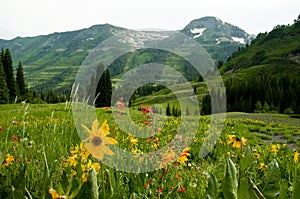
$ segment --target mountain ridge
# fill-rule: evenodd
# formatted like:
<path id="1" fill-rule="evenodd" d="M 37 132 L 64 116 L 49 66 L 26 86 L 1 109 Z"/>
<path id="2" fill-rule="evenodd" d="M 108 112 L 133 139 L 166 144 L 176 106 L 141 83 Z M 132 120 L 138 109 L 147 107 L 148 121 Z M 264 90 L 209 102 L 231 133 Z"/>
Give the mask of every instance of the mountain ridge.
<path id="1" fill-rule="evenodd" d="M 101 42 L 119 32 L 128 29 L 115 26 L 105 23 L 107 24 L 94 25 L 88 28 L 77 30 L 62 32 L 56 32 L 46 35 L 41 35 L 34 37 L 18 37 L 11 40 L 0 40 L 0 47 L 7 48 L 11 50 L 14 66 L 20 61 L 22 61 L 27 82 L 31 86 L 44 84 L 43 88 L 56 88 L 71 84 L 74 80 L 77 70 L 86 56 Z M 217 63 L 218 60 L 225 60 L 240 47 L 245 46 L 245 42 L 234 41 L 232 37 L 239 36 L 247 40 L 249 34 L 237 27 L 221 21 L 214 17 L 203 17 L 192 21 L 191 23 L 205 24 L 218 23 L 214 26 L 219 26 L 220 28 L 216 34 L 211 34 L 214 30 L 209 27 L 204 32 L 203 39 L 201 35 L 194 39 L 203 46 L 203 47 Z M 227 41 L 216 42 L 216 38 L 220 37 L 221 34 L 223 38 L 227 38 Z M 194 36 L 184 28 L 180 32 L 189 36 Z M 193 26 L 193 24 L 188 24 L 185 28 Z M 207 23 L 207 19 L 211 19 L 211 22 Z M 208 35 L 214 35 L 209 38 Z"/>

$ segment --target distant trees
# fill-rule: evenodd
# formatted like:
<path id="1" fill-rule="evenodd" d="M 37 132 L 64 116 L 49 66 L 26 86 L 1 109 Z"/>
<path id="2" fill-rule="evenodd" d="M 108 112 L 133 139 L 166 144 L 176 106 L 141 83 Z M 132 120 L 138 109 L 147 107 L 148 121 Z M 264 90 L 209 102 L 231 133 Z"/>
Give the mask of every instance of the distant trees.
<path id="1" fill-rule="evenodd" d="M 277 113 L 291 112 L 300 113 L 300 80 L 287 73 L 280 78 L 276 77 L 265 76 L 253 77 L 242 81 L 240 80 L 229 79 L 226 83 L 227 103 L 227 110 L 230 111 L 255 112 L 279 112 Z"/>

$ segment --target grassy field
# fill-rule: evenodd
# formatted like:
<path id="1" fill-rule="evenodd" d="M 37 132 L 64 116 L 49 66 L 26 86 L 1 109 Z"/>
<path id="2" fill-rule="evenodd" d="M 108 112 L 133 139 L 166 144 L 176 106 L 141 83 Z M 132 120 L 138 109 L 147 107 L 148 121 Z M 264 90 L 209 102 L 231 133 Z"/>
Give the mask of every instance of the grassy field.
<path id="1" fill-rule="evenodd" d="M 111 108 L 96 110 L 99 126 L 106 120 L 109 127 L 107 137 L 114 138 L 117 142 L 108 147 L 116 153 L 110 155 L 106 154 L 101 162 L 101 156 L 94 157 L 95 153 L 85 150 L 89 143 L 81 142 L 76 129 L 72 114 L 71 104 L 40 104 L 36 105 L 20 104 L 0 105 L 0 176 L 0 198 L 208 198 L 299 198 L 300 190 L 299 172 L 300 164 L 298 160 L 300 143 L 300 120 L 284 115 L 233 113 L 228 113 L 221 135 L 216 139 L 217 143 L 207 142 L 214 145 L 213 150 L 204 158 L 199 158 L 199 152 L 207 141 L 215 137 L 210 132 L 211 122 L 209 116 L 196 118 L 199 124 L 187 124 L 199 126 L 196 131 L 186 132 L 187 137 L 178 136 L 179 129 L 186 121 L 195 119 L 195 116 L 180 118 L 156 116 L 146 107 L 130 110 L 131 116 L 136 125 L 150 130 L 153 134 L 150 138 L 137 138 L 128 132 L 121 131 L 112 115 Z M 140 167 L 144 169 L 147 165 L 144 154 L 161 151 L 163 147 L 167 147 L 167 151 L 150 158 L 154 158 L 158 166 L 157 170 L 143 173 L 136 173 L 126 172 L 111 168 L 102 163 L 112 158 L 121 158 L 116 151 L 115 146 L 133 154 Z M 181 143 L 185 150 L 177 150 L 176 140 Z M 154 126 L 154 117 L 163 117 L 156 123 L 160 128 Z M 121 118 L 124 111 L 123 107 L 117 107 Z M 186 145 L 188 137 L 192 137 L 192 144 Z M 91 130 L 93 121 L 85 125 Z M 133 164 L 129 162 L 120 160 L 120 164 Z M 106 132 L 105 128 L 101 127 L 99 132 Z"/>

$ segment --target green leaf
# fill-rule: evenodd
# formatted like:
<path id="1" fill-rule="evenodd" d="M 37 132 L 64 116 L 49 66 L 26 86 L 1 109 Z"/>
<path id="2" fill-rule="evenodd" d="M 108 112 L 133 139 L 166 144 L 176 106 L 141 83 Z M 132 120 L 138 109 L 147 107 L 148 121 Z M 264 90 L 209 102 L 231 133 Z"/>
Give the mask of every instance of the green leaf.
<path id="1" fill-rule="evenodd" d="M 293 194 L 293 198 L 295 199 L 299 199 L 300 197 L 300 181 L 298 180 L 294 183 Z"/>
<path id="2" fill-rule="evenodd" d="M 65 193 L 61 184 L 56 184 L 55 186 L 55 190 L 57 190 L 57 193 L 60 195 L 64 195 Z"/>
<path id="3" fill-rule="evenodd" d="M 241 160 L 239 164 L 241 170 L 243 171 L 245 170 L 252 165 L 253 161 L 253 156 L 251 150 L 249 146 L 248 145 L 245 153 L 245 155 Z"/>
<path id="4" fill-rule="evenodd" d="M 267 165 L 267 170 L 266 168 L 265 174 L 262 179 L 263 184 L 262 189 L 261 188 L 263 194 L 267 199 L 270 198 L 275 198 L 279 195 L 280 191 L 280 187 L 281 175 L 279 166 L 277 161 L 275 159 L 273 162 Z"/>
<path id="5" fill-rule="evenodd" d="M 247 199 L 257 199 L 264 198 L 261 193 L 253 182 L 251 183 L 250 179 L 246 178 L 242 178 L 240 182 L 240 184 L 238 190 L 238 198 Z"/>
<path id="6" fill-rule="evenodd" d="M 65 194 L 68 195 L 69 195 L 72 187 L 72 181 L 67 187 L 65 191 Z"/>
<path id="7" fill-rule="evenodd" d="M 81 186 L 78 186 L 71 194 L 69 197 L 69 199 L 75 198 L 78 194 L 81 188 Z"/>
<path id="8" fill-rule="evenodd" d="M 210 174 L 208 181 L 207 196 L 208 199 L 213 199 L 217 198 L 217 194 L 218 182 L 216 178 L 213 174 Z"/>
<path id="9" fill-rule="evenodd" d="M 222 189 L 225 199 L 238 199 L 237 194 L 238 183 L 237 180 L 237 172 L 234 164 L 230 158 L 228 156 L 226 159 L 226 166 L 227 164 L 226 170 L 226 174 L 224 179 L 222 183 Z"/>
<path id="10" fill-rule="evenodd" d="M 91 198 L 93 199 L 97 199 L 99 198 L 98 194 L 99 196 L 98 191 L 98 186 L 96 173 L 95 169 L 93 169 L 89 171 L 88 174 L 88 181 L 91 185 L 90 190 L 91 194 Z"/>
<path id="11" fill-rule="evenodd" d="M 5 159 L 5 155 L 0 151 L 0 165 L 2 165 L 2 163 L 3 163 Z"/>

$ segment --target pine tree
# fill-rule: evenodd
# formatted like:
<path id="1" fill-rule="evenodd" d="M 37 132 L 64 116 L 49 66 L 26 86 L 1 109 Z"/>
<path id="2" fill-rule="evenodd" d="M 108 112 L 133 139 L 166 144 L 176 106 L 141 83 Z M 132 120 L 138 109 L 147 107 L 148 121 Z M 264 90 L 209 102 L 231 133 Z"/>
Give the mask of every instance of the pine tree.
<path id="1" fill-rule="evenodd" d="M 26 92 L 25 83 L 23 69 L 21 61 L 20 61 L 17 69 L 16 78 L 16 82 L 17 88 L 19 92 L 19 94 L 22 100 L 24 100 L 26 95 Z"/>
<path id="2" fill-rule="evenodd" d="M 10 102 L 11 101 L 13 101 L 15 99 L 16 95 L 16 85 L 14 75 L 13 67 L 12 62 L 12 58 L 9 49 L 6 49 L 4 55 L 2 59 L 2 52 L 1 54 L 1 58 L 4 69 L 4 70 L 6 77 L 6 81 L 7 87 L 9 91 Z"/>
<path id="3" fill-rule="evenodd" d="M 9 102 L 9 91 L 7 87 L 5 74 L 3 66 L 1 62 L 0 63 L 0 104 L 4 104 L 8 102 Z"/>
<path id="4" fill-rule="evenodd" d="M 168 102 L 166 110 L 166 114 L 167 116 L 171 116 L 171 112 L 170 105 Z"/>
<path id="5" fill-rule="evenodd" d="M 102 76 L 101 76 L 96 89 L 96 97 L 98 94 L 98 96 L 95 102 L 96 107 L 100 107 L 111 106 L 112 87 L 112 85 L 110 73 L 108 69 L 103 72 Z M 104 67 L 100 65 L 99 67 Z"/>

